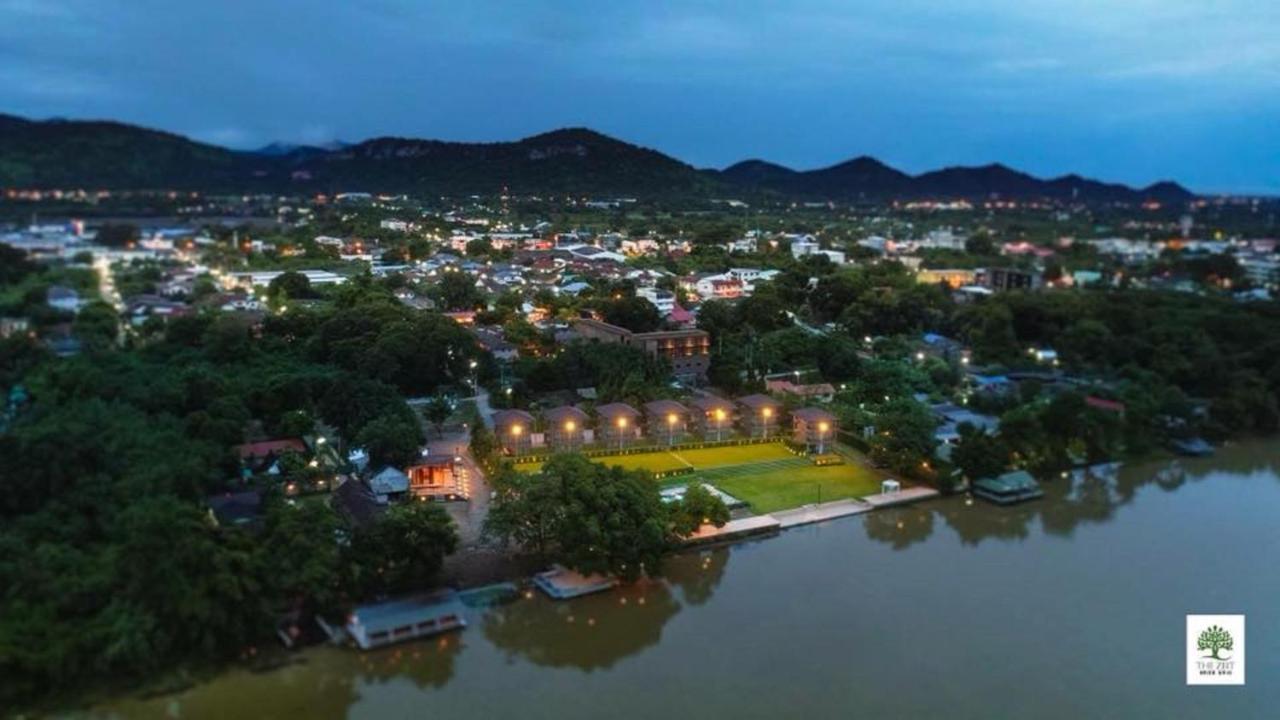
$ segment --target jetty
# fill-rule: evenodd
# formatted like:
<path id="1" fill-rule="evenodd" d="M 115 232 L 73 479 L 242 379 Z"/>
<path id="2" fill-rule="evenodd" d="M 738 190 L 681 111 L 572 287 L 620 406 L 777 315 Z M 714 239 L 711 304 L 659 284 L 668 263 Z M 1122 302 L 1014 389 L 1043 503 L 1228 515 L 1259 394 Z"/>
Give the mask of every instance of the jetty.
<path id="1" fill-rule="evenodd" d="M 585 575 L 558 565 L 533 577 L 533 584 L 553 599 L 567 599 L 604 591 L 617 586 L 620 581 L 616 578 L 599 574 Z"/>

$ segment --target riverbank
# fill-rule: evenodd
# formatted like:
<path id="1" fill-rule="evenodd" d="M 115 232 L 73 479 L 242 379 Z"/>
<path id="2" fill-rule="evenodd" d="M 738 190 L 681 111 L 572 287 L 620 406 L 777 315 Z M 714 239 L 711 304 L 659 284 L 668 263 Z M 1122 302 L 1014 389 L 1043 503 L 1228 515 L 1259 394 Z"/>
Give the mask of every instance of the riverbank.
<path id="1" fill-rule="evenodd" d="M 1272 610 L 1280 581 L 1267 556 L 1247 549 L 1280 545 L 1280 448 L 1273 442 L 1225 446 L 1214 458 L 1178 461 L 1185 474 L 1162 474 L 1168 463 L 1128 463 L 1112 472 L 1048 480 L 1044 499 L 1007 508 L 946 497 L 864 513 L 756 542 L 679 553 L 668 560 L 663 579 L 569 601 L 553 601 L 535 593 L 498 608 L 472 610 L 469 629 L 442 642 L 421 642 L 366 654 L 332 647 L 311 648 L 277 671 L 253 673 L 236 667 L 176 695 L 146 699 L 123 695 L 77 716 L 85 718 L 154 720 L 219 718 L 498 717 L 563 720 L 594 717 L 606 705 L 620 719 L 687 715 L 689 697 L 696 696 L 712 717 L 785 717 L 799 708 L 816 717 L 991 717 L 991 698 L 1000 697 L 1000 715 L 1055 720 L 1137 713 L 1162 717 L 1265 717 L 1280 699 L 1280 657 L 1250 652 L 1248 686 L 1221 693 L 1185 687 L 1182 667 L 1186 612 L 1237 612 L 1249 615 L 1249 641 L 1264 642 L 1275 630 Z M 1209 543 L 1187 523 L 1208 517 L 1229 517 Z"/>

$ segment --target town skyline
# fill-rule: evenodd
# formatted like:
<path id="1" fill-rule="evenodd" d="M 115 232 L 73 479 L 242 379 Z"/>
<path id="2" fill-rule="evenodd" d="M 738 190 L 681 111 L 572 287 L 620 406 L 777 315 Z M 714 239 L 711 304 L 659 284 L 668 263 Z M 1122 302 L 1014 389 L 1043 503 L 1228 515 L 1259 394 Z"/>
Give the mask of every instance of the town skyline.
<path id="1" fill-rule="evenodd" d="M 106 117 L 166 130 L 244 150 L 279 141 L 312 144 L 393 134 L 465 142 L 507 140 L 558 127 L 586 126 L 705 167 L 721 167 L 752 156 L 798 169 L 818 168 L 834 159 L 869 155 L 912 173 L 936 167 L 997 162 L 1045 177 L 1073 172 L 1138 185 L 1172 176 L 1204 193 L 1277 193 L 1280 179 L 1266 163 L 1280 148 L 1271 120 L 1276 116 L 1275 12 L 1167 3 L 1096 8 L 1081 19 L 1055 1 L 1008 8 L 968 2 L 950 6 L 942 19 L 911 6 L 846 8 L 811 2 L 802 13 L 749 4 L 730 16 L 702 6 L 650 12 L 628 4 L 590 12 L 576 2 L 514 9 L 490 5 L 424 9 L 395 4 L 309 16 L 290 2 L 263 9 L 197 6 L 183 23 L 137 7 L 11 2 L 0 6 L 9 65 L 0 76 L 0 108 L 29 117 Z"/>

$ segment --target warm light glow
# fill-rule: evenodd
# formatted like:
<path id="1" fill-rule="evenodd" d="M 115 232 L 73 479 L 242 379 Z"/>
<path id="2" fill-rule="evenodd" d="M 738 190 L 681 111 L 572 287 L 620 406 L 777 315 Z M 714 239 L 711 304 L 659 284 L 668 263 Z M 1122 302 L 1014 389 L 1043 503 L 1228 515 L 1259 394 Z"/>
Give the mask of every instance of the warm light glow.
<path id="1" fill-rule="evenodd" d="M 523 430 L 522 426 L 516 425 L 511 426 L 511 434 L 515 436 L 519 436 Z"/>
<path id="2" fill-rule="evenodd" d="M 667 421 L 669 425 L 674 425 L 677 421 L 677 417 L 675 413 L 670 413 L 667 417 Z"/>
<path id="3" fill-rule="evenodd" d="M 627 425 L 627 419 L 624 417 L 618 417 L 617 424 L 619 428 L 625 428 Z"/>
<path id="4" fill-rule="evenodd" d="M 819 431 L 824 433 L 828 431 L 830 425 L 824 421 L 818 424 Z"/>
<path id="5" fill-rule="evenodd" d="M 577 427 L 574 421 L 567 421 L 565 424 L 565 430 L 571 432 Z"/>
<path id="6" fill-rule="evenodd" d="M 717 409 L 715 412 L 715 416 L 717 420 L 724 420 L 725 416 L 725 413 L 723 409 Z"/>
<path id="7" fill-rule="evenodd" d="M 772 409 L 768 407 L 764 407 L 761 412 L 764 418 L 768 418 L 772 416 Z"/>

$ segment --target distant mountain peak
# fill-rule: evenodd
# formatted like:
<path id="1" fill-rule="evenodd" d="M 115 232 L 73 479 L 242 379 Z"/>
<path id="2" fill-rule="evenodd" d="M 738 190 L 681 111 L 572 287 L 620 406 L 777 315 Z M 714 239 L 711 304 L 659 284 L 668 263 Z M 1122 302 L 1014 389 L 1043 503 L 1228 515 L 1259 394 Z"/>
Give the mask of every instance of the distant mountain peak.
<path id="1" fill-rule="evenodd" d="M 715 196 L 736 190 L 795 198 L 866 201 L 924 198 L 1017 198 L 1096 202 L 1186 201 L 1194 196 L 1179 184 L 1165 180 L 1141 189 L 1087 179 L 1074 174 L 1046 181 L 997 163 L 973 167 L 950 167 L 912 176 L 864 154 L 817 170 L 799 171 L 761 159 L 744 160 L 721 170 L 698 170 L 663 153 L 626 142 L 585 127 L 564 127 L 510 142 L 474 143 L 391 137 L 372 138 L 353 145 L 337 141 L 317 146 L 278 141 L 253 151 L 233 151 L 169 133 L 110 121 L 31 120 L 0 113 L 0 187 L 97 187 L 107 189 L 173 189 L 293 192 L 322 192 L 340 189 L 456 195 L 496 192 L 654 196 Z"/>

